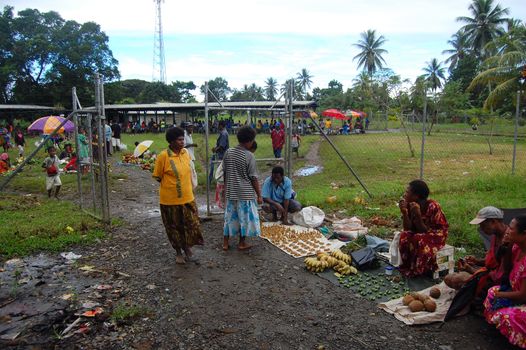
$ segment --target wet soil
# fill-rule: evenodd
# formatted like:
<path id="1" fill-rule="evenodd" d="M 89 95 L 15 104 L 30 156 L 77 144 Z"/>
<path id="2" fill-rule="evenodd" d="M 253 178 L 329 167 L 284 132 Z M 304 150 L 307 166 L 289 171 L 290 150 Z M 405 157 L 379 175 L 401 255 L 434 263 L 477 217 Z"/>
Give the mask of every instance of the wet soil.
<path id="1" fill-rule="evenodd" d="M 63 349 L 387 349 L 510 349 L 506 340 L 480 317 L 469 315 L 446 323 L 415 327 L 405 326 L 390 315 L 378 309 L 376 304 L 305 271 L 302 259 L 294 259 L 260 238 L 252 240 L 254 248 L 248 252 L 237 251 L 234 246 L 227 252 L 222 251 L 222 217 L 215 216 L 202 222 L 202 231 L 207 244 L 194 250 L 200 264 L 175 265 L 175 253 L 166 238 L 158 209 L 157 183 L 152 180 L 149 172 L 132 167 L 114 167 L 113 172 L 127 174 L 127 179 L 116 183 L 111 194 L 112 216 L 122 218 L 123 224 L 113 229 L 110 236 L 99 243 L 88 247 L 73 247 L 72 251 L 83 256 L 71 265 L 57 254 L 35 256 L 5 264 L 1 273 L 0 314 L 0 348 Z M 117 307 L 138 309 L 136 314 L 121 322 L 113 322 L 109 317 Z M 103 311 L 94 318 L 83 317 L 69 332 L 62 334 L 65 328 L 79 318 L 78 314 L 88 310 L 95 310 L 98 305 Z M 8 335 L 19 334 L 10 341 Z"/>

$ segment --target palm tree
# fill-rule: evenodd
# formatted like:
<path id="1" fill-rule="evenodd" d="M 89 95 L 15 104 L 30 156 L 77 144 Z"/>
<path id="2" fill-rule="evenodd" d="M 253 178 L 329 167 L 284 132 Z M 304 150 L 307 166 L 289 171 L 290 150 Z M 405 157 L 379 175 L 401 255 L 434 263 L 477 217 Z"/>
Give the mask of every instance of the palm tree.
<path id="1" fill-rule="evenodd" d="M 313 78 L 307 70 L 308 69 L 304 68 L 297 75 L 297 84 L 301 87 L 301 91 L 304 95 L 305 97 L 307 94 L 307 89 L 312 85 L 312 81 L 311 78 Z"/>
<path id="2" fill-rule="evenodd" d="M 452 45 L 452 49 L 442 51 L 442 54 L 446 54 L 450 55 L 445 61 L 445 63 L 450 63 L 449 70 L 450 72 L 456 67 L 458 62 L 464 58 L 469 52 L 470 50 L 468 38 L 466 34 L 463 30 L 459 30 L 458 32 L 454 34 L 451 40 L 448 40 L 448 44 Z"/>
<path id="3" fill-rule="evenodd" d="M 495 87 L 489 94 L 484 104 L 484 108 L 491 108 L 497 105 L 507 97 L 512 96 L 514 92 L 520 89 L 519 82 L 521 71 L 526 65 L 526 25 L 520 25 L 513 28 L 503 36 L 494 41 L 496 55 L 485 60 L 483 66 L 485 69 L 475 77 L 468 88 L 468 90 L 473 90 L 476 86 L 489 84 Z"/>
<path id="4" fill-rule="evenodd" d="M 431 61 L 426 63 L 428 65 L 423 69 L 425 72 L 424 77 L 429 87 L 433 90 L 434 102 L 432 122 L 428 131 L 429 136 L 433 127 L 437 120 L 436 97 L 436 90 L 442 87 L 442 83 L 445 79 L 444 73 L 445 69 L 434 57 Z M 424 97 L 427 98 L 427 96 Z"/>
<path id="5" fill-rule="evenodd" d="M 380 47 L 385 43 L 386 39 L 381 35 L 376 39 L 376 31 L 370 29 L 360 34 L 361 38 L 354 46 L 360 49 L 360 53 L 353 58 L 353 61 L 357 59 L 359 68 L 361 67 L 368 72 L 370 78 L 377 69 L 381 69 L 386 63 L 382 55 L 388 53 L 388 51 Z"/>
<path id="6" fill-rule="evenodd" d="M 496 37 L 503 33 L 502 25 L 506 23 L 508 19 L 505 17 L 509 12 L 508 8 L 503 8 L 498 4 L 494 6 L 494 0 L 473 0 L 468 9 L 470 10 L 472 17 L 462 16 L 457 18 L 457 21 L 466 23 L 462 28 L 468 36 L 471 47 L 479 57 L 487 57 L 488 53 L 485 51 L 484 47 Z"/>
<path id="7" fill-rule="evenodd" d="M 445 79 L 444 72 L 445 68 L 440 65 L 443 63 L 438 62 L 436 58 L 433 58 L 430 62 L 426 62 L 427 66 L 423 69 L 425 72 L 424 76 L 425 76 L 430 88 L 431 88 L 435 94 L 437 89 L 442 87 L 442 83 Z"/>
<path id="8" fill-rule="evenodd" d="M 265 82 L 265 94 L 267 98 L 267 100 L 272 101 L 276 99 L 275 95 L 277 94 L 278 90 L 277 85 L 278 87 L 278 84 L 277 80 L 271 77 L 269 77 Z"/>

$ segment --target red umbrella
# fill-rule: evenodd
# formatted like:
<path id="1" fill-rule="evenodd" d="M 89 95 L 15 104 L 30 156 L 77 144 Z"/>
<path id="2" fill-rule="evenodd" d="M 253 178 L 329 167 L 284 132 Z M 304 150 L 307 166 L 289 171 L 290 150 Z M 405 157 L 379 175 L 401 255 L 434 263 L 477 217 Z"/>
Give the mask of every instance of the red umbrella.
<path id="1" fill-rule="evenodd" d="M 322 112 L 322 116 L 342 120 L 347 120 L 350 118 L 340 111 L 336 109 L 329 109 Z"/>

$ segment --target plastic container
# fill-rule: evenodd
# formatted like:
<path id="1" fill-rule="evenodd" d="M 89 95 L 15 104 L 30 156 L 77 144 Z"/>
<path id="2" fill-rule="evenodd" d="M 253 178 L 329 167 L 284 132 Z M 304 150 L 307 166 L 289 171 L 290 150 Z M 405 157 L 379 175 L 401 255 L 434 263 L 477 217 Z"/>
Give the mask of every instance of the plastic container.
<path id="1" fill-rule="evenodd" d="M 393 273 L 394 268 L 392 266 L 388 265 L 385 268 L 385 274 L 388 275 L 392 275 Z"/>

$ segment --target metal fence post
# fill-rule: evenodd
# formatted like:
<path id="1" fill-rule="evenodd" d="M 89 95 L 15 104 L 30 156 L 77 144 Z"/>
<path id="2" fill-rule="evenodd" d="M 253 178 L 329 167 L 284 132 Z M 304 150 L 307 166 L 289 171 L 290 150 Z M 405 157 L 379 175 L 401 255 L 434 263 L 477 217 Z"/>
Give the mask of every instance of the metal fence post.
<path id="1" fill-rule="evenodd" d="M 517 90 L 516 111 L 515 121 L 514 134 L 513 154 L 512 161 L 512 174 L 515 174 L 516 156 L 516 152 L 518 137 L 519 115 L 520 117 L 520 104 L 521 90 Z"/>
<path id="2" fill-rule="evenodd" d="M 207 194 L 206 198 L 207 204 L 207 216 L 211 216 L 210 207 L 210 192 L 209 161 L 210 163 L 209 154 L 209 117 L 208 94 L 209 88 L 207 80 L 205 83 L 205 163 L 206 185 L 206 190 Z"/>
<path id="3" fill-rule="evenodd" d="M 76 165 L 77 171 L 77 186 L 79 194 L 79 206 L 81 210 L 83 207 L 82 178 L 80 177 L 82 176 L 79 151 L 78 126 L 79 128 L 77 114 L 73 115 L 74 130 L 75 146 L 77 157 Z M 73 112 L 77 111 L 77 102 L 76 87 L 72 87 L 72 110 Z"/>
<path id="4" fill-rule="evenodd" d="M 424 179 L 424 161 L 425 141 L 426 122 L 427 114 L 427 88 L 425 91 L 424 98 L 425 96 L 424 103 L 424 107 L 422 121 L 422 133 L 421 148 L 420 169 L 420 179 Z"/>

